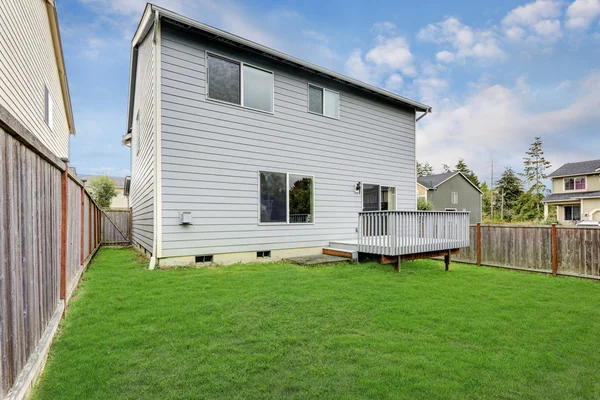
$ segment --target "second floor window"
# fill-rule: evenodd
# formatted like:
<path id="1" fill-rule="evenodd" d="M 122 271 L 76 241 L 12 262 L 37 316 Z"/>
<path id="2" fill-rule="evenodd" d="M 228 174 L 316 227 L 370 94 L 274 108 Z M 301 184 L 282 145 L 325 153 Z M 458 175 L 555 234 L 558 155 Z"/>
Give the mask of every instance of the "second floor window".
<path id="1" fill-rule="evenodd" d="M 309 112 L 319 114 L 333 118 L 339 118 L 339 93 L 313 85 L 308 85 L 308 94 Z"/>
<path id="2" fill-rule="evenodd" d="M 208 54 L 208 89 L 207 96 L 208 98 L 262 111 L 273 112 L 273 90 L 274 84 L 273 73 L 244 63 L 211 54 Z"/>
<path id="3" fill-rule="evenodd" d="M 451 195 L 451 204 L 458 204 L 459 200 L 458 201 L 459 197 L 458 192 L 452 192 Z"/>
<path id="4" fill-rule="evenodd" d="M 585 190 L 586 188 L 586 181 L 584 177 L 579 177 L 581 178 L 565 178 L 564 181 L 564 189 L 565 191 L 572 190 Z"/>

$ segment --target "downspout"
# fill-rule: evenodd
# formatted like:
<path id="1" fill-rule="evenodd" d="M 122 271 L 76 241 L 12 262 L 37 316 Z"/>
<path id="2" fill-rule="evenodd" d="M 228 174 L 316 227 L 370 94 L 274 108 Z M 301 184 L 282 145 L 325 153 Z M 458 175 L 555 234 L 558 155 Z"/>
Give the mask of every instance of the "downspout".
<path id="1" fill-rule="evenodd" d="M 155 174 L 154 185 L 154 216 L 153 253 L 149 265 L 150 270 L 155 269 L 159 258 L 158 250 L 159 242 L 159 227 L 162 222 L 160 209 L 161 205 L 160 183 L 160 162 L 159 164 L 160 150 L 159 146 L 161 142 L 159 137 L 160 123 L 158 116 L 160 98 L 158 94 L 160 90 L 160 84 L 157 75 L 160 71 L 155 64 L 154 78 L 155 90 L 154 100 L 155 104 L 154 117 L 155 124 L 154 131 L 155 136 L 154 147 L 154 170 Z M 154 22 L 154 27 L 153 40 L 155 63 L 158 64 L 160 48 L 158 45 L 159 35 L 159 12 L 155 9 Z"/>

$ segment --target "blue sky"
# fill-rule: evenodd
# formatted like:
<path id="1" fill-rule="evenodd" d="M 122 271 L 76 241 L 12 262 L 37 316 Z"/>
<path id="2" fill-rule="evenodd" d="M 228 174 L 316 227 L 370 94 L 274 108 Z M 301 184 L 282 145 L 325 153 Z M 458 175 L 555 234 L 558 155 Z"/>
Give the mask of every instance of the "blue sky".
<path id="1" fill-rule="evenodd" d="M 522 170 L 522 157 L 535 136 L 543 137 L 547 157 L 555 168 L 566 162 L 600 158 L 600 0 L 552 1 L 431 1 L 426 3 L 390 1 L 302 1 L 161 0 L 156 4 L 217 27 L 243 36 L 295 56 L 426 103 L 433 107 L 433 113 L 419 122 L 417 132 L 417 159 L 431 163 L 439 173 L 443 164 L 454 165 L 460 157 L 484 180 L 489 181 L 492 157 L 498 174 L 506 166 Z M 146 4 L 141 0 L 62 0 L 57 2 L 77 133 L 71 140 L 71 162 L 81 174 L 105 173 L 122 176 L 129 173 L 130 151 L 119 143 L 125 124 L 131 38 Z"/>

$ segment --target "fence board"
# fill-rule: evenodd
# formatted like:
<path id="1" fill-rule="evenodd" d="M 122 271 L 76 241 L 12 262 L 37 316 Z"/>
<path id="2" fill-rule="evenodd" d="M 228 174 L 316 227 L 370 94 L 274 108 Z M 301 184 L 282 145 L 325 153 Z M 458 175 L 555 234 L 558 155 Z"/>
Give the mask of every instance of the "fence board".
<path id="1" fill-rule="evenodd" d="M 103 210 L 101 219 L 102 239 L 102 243 L 107 244 L 123 244 L 130 243 L 131 239 L 131 209 L 126 209 L 122 210 Z"/>

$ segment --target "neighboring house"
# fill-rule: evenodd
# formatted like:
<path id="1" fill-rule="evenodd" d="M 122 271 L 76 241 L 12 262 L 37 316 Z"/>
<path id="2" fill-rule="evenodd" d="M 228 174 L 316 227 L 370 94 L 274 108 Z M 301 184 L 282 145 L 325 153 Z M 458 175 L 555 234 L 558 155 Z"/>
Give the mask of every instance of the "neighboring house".
<path id="1" fill-rule="evenodd" d="M 600 220 L 600 160 L 592 160 L 574 163 L 567 163 L 549 175 L 552 180 L 552 193 L 543 199 L 545 219 L 548 217 L 548 210 L 549 206 L 557 206 L 557 218 L 560 223 L 575 223 L 581 220 Z"/>
<path id="2" fill-rule="evenodd" d="M 69 158 L 69 137 L 75 132 L 64 61 L 54 0 L 3 0 L 0 9 L 0 106 L 16 119 L 59 158 Z"/>
<path id="3" fill-rule="evenodd" d="M 131 146 L 132 170 L 130 194 L 134 244 L 152 255 L 151 265 L 185 264 L 208 261 L 222 264 L 251 261 L 264 256 L 274 260 L 295 255 L 319 254 L 332 240 L 357 238 L 358 212 L 365 210 L 415 210 L 415 129 L 417 113 L 429 113 L 428 106 L 302 61 L 261 45 L 149 4 L 146 8 L 132 43 L 127 132 L 123 139 L 125 145 Z"/>
<path id="4" fill-rule="evenodd" d="M 125 194 L 125 185 L 126 177 L 118 177 L 108 176 L 114 182 L 116 186 L 116 191 L 117 195 L 112 199 L 110 207 L 112 209 L 124 209 L 129 208 L 128 198 Z M 94 176 L 85 176 L 81 177 L 87 185 L 87 181 Z"/>
<path id="5" fill-rule="evenodd" d="M 482 191 L 475 185 L 461 172 L 448 172 L 429 176 L 419 177 L 417 183 L 417 192 L 419 197 L 424 197 L 434 205 L 434 209 L 440 211 L 470 211 L 470 223 L 475 224 L 482 221 Z"/>

